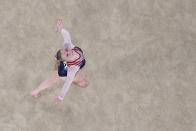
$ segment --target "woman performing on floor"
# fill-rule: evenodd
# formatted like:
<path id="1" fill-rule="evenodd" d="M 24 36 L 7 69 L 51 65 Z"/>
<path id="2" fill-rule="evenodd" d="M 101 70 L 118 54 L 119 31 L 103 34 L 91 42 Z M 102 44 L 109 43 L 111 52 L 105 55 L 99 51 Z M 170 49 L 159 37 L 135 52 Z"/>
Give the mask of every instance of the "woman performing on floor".
<path id="1" fill-rule="evenodd" d="M 40 92 L 49 87 L 53 84 L 61 80 L 64 80 L 65 82 L 58 97 L 55 97 L 54 102 L 56 104 L 64 101 L 64 97 L 69 89 L 72 82 L 76 84 L 81 87 L 86 87 L 88 86 L 88 82 L 86 80 L 87 75 L 83 72 L 79 71 L 85 66 L 85 62 L 86 62 L 84 57 L 83 52 L 80 48 L 72 44 L 70 35 L 68 31 L 64 28 L 63 27 L 62 21 L 63 20 L 59 19 L 57 21 L 57 32 L 61 32 L 62 35 L 64 39 L 63 48 L 59 50 L 58 51 L 55 57 L 56 57 L 55 71 L 55 75 L 47 79 L 40 84 L 39 87 L 31 91 L 30 95 L 36 98 L 40 96 L 41 96 Z"/>

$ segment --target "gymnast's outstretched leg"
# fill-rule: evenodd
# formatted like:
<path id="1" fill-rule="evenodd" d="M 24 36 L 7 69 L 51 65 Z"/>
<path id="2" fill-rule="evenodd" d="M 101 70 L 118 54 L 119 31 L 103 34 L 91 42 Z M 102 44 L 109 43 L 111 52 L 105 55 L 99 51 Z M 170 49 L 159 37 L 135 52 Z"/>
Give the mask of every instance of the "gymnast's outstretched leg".
<path id="1" fill-rule="evenodd" d="M 40 96 L 41 94 L 39 93 L 47 88 L 51 87 L 54 83 L 56 83 L 61 80 L 64 80 L 65 82 L 66 78 L 67 77 L 59 77 L 58 73 L 56 72 L 54 76 L 50 77 L 42 82 L 38 87 L 39 88 L 37 88 L 32 91 L 31 91 L 30 95 L 36 98 Z M 82 87 L 86 87 L 88 86 L 88 82 L 86 81 L 87 75 L 83 72 L 78 72 L 75 77 L 73 82 L 79 86 Z"/>
<path id="2" fill-rule="evenodd" d="M 48 78 L 41 83 L 38 87 L 39 88 L 37 88 L 32 91 L 31 91 L 30 95 L 34 97 L 39 97 L 40 96 L 40 92 L 43 90 L 46 90 L 44 89 L 51 87 L 49 86 L 53 86 L 51 85 L 61 80 L 60 77 L 59 77 L 57 72 L 56 71 L 54 76 L 53 74 L 53 76 Z"/>

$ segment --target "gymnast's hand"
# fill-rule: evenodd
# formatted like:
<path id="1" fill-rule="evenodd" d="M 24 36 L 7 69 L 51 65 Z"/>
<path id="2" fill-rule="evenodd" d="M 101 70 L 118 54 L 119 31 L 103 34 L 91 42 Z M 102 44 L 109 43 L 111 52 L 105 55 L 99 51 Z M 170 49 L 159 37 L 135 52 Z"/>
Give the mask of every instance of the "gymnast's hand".
<path id="1" fill-rule="evenodd" d="M 58 19 L 56 20 L 57 28 L 56 32 L 60 32 L 63 27 L 62 20 L 63 19 Z"/>
<path id="2" fill-rule="evenodd" d="M 63 102 L 65 100 L 61 100 L 57 97 L 55 97 L 54 102 L 54 104 L 57 104 Z"/>

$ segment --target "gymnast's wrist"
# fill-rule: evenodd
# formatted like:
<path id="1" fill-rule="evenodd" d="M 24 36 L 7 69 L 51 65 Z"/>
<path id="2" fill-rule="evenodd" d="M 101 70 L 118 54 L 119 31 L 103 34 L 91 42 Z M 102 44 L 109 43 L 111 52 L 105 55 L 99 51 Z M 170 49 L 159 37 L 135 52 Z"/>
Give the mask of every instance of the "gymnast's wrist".
<path id="1" fill-rule="evenodd" d="M 64 98 L 65 97 L 59 96 L 58 95 L 58 99 L 63 100 Z"/>

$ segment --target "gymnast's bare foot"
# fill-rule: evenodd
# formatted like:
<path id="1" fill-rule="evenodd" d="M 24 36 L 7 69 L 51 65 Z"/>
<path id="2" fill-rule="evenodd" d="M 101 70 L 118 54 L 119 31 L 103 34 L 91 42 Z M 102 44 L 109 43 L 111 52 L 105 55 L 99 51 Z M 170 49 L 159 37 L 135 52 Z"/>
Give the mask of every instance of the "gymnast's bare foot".
<path id="1" fill-rule="evenodd" d="M 77 85 L 83 88 L 87 87 L 88 86 L 88 82 L 87 81 L 84 81 L 76 83 Z"/>
<path id="2" fill-rule="evenodd" d="M 33 97 L 36 98 L 37 98 L 41 96 L 41 95 L 38 91 L 34 90 L 29 94 Z"/>

